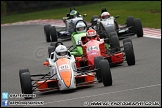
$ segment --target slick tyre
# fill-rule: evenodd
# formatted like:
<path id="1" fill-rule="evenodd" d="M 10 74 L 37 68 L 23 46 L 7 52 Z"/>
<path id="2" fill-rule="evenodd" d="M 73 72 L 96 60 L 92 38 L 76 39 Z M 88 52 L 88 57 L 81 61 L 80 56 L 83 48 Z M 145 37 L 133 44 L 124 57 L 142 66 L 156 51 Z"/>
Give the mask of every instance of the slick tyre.
<path id="1" fill-rule="evenodd" d="M 102 60 L 103 60 L 105 59 L 101 56 L 98 56 L 94 58 L 95 69 L 99 69 L 96 71 L 96 75 L 98 82 L 99 82 L 103 81 L 100 79 L 102 79 L 101 74 L 100 66 L 99 62 Z"/>
<path id="2" fill-rule="evenodd" d="M 111 41 L 111 37 L 114 36 L 118 35 L 117 34 L 116 32 L 111 32 L 107 35 L 109 36 L 109 41 Z"/>
<path id="3" fill-rule="evenodd" d="M 111 37 L 110 41 L 110 45 L 112 52 L 116 52 L 121 51 L 120 49 L 120 45 L 118 36 L 116 35 L 115 35 Z"/>
<path id="4" fill-rule="evenodd" d="M 57 37 L 57 32 L 55 26 L 50 26 L 49 30 L 50 28 L 51 41 L 52 42 L 56 42 L 58 40 Z"/>
<path id="5" fill-rule="evenodd" d="M 109 62 L 106 60 L 101 60 L 100 63 L 100 67 L 101 71 L 102 81 L 104 86 L 111 86 L 112 84 L 112 77 L 110 69 Z"/>
<path id="6" fill-rule="evenodd" d="M 21 76 L 22 80 L 21 84 L 22 82 L 22 88 L 24 92 L 24 94 L 32 94 L 33 93 L 32 88 L 31 77 L 29 72 L 25 72 L 27 73 L 22 73 Z M 24 97 L 25 99 L 29 99 L 33 97 Z"/>
<path id="7" fill-rule="evenodd" d="M 129 42 L 132 44 L 132 49 L 133 47 L 133 45 L 132 40 L 129 38 L 125 38 L 127 39 L 123 39 L 123 46 L 124 44 L 124 43 Z M 135 49 L 133 49 L 133 50 L 134 50 Z"/>
<path id="8" fill-rule="evenodd" d="M 29 69 L 20 69 L 19 71 L 19 75 L 20 83 L 22 94 L 24 93 L 22 86 L 22 81 L 21 74 L 24 73 L 29 73 Z"/>
<path id="9" fill-rule="evenodd" d="M 51 41 L 50 38 L 50 34 L 49 27 L 52 25 L 44 25 L 44 31 L 46 42 L 50 42 Z"/>
<path id="10" fill-rule="evenodd" d="M 135 33 L 135 30 L 134 25 L 135 27 L 134 21 L 134 17 L 132 16 L 128 16 L 126 20 L 127 27 L 132 27 L 128 29 L 130 30 L 128 31 Z"/>
<path id="11" fill-rule="evenodd" d="M 128 66 L 135 65 L 135 56 L 132 44 L 130 43 L 132 42 L 125 42 L 124 45 L 124 50 L 126 58 L 126 59 Z"/>
<path id="12" fill-rule="evenodd" d="M 142 24 L 139 18 L 135 18 L 137 19 L 134 19 L 135 28 L 135 32 L 138 38 L 139 37 L 143 37 L 143 29 Z"/>

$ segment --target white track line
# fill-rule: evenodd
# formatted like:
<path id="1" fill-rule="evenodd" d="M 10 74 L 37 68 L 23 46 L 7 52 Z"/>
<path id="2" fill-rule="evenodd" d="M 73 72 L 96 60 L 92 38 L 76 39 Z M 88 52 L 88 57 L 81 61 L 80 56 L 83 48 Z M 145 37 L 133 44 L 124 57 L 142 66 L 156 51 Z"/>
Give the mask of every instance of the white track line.
<path id="1" fill-rule="evenodd" d="M 141 87 L 129 89 L 118 91 L 111 92 L 105 93 L 94 95 L 84 96 L 82 97 L 70 98 L 62 100 L 55 101 L 43 103 L 46 104 L 54 103 L 58 102 L 56 103 L 61 102 L 70 101 L 80 99 L 94 97 L 99 96 L 112 94 L 125 92 L 130 91 L 142 89 L 148 88 L 152 87 L 161 86 L 161 84 L 155 84 L 157 85 L 153 85 Z M 35 104 L 34 106 L 36 106 Z"/>
<path id="2" fill-rule="evenodd" d="M 141 89 L 152 87 L 161 86 L 161 84 L 155 84 L 157 85 L 153 85 L 141 87 L 130 89 L 123 90 L 119 91 L 112 92 L 99 94 L 95 95 L 91 95 L 82 97 L 73 98 L 69 99 L 61 100 L 50 102 L 44 103 L 46 104 L 50 103 L 61 102 L 66 101 L 79 99 L 92 97 L 96 96 L 107 95 L 116 93 L 120 93 L 123 92 L 136 90 Z"/>

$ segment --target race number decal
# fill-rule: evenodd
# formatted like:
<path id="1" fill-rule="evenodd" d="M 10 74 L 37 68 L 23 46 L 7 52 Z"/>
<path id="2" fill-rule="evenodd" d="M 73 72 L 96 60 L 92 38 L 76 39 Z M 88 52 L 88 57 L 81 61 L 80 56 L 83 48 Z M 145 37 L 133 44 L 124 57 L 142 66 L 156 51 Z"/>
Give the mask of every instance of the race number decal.
<path id="1" fill-rule="evenodd" d="M 70 70 L 70 66 L 68 64 L 64 64 L 59 66 L 59 71 L 63 72 L 64 71 L 69 71 Z"/>
<path id="2" fill-rule="evenodd" d="M 77 45 L 81 45 L 81 39 L 78 39 L 77 44 Z"/>
<path id="3" fill-rule="evenodd" d="M 92 50 L 98 50 L 100 49 L 96 46 L 92 46 L 87 48 L 87 52 L 91 51 Z"/>
<path id="4" fill-rule="evenodd" d="M 106 25 L 114 24 L 114 21 L 112 20 L 107 20 L 105 24 Z"/>

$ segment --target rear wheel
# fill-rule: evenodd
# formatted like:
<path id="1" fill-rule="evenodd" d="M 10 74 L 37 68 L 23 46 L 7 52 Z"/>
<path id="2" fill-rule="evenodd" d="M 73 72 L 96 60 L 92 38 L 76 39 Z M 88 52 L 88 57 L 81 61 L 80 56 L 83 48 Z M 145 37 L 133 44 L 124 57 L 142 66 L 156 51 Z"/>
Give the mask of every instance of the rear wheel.
<path id="1" fill-rule="evenodd" d="M 109 36 L 109 41 L 111 41 L 111 37 L 114 36 L 118 35 L 117 34 L 116 32 L 111 32 L 107 35 Z"/>
<path id="2" fill-rule="evenodd" d="M 111 86 L 112 84 L 112 77 L 110 69 L 109 62 L 106 60 L 101 60 L 100 62 L 100 66 L 102 78 L 103 84 L 105 86 Z"/>
<path id="3" fill-rule="evenodd" d="M 130 67 L 130 65 L 135 65 L 135 57 L 133 47 L 131 43 L 132 42 L 125 42 L 124 45 L 124 50 L 127 62 L 127 63 Z"/>
<path id="4" fill-rule="evenodd" d="M 129 31 L 134 33 L 135 31 L 134 25 L 135 27 L 134 21 L 134 17 L 132 16 L 128 16 L 126 20 L 127 27 L 132 27 L 128 29 L 130 30 Z"/>
<path id="5" fill-rule="evenodd" d="M 120 51 L 120 46 L 119 39 L 117 35 L 115 35 L 111 37 L 110 42 L 110 47 L 112 52 L 116 52 Z"/>
<path id="6" fill-rule="evenodd" d="M 52 25 L 44 25 L 44 31 L 46 42 L 50 42 L 50 32 L 49 27 Z"/>
<path id="7" fill-rule="evenodd" d="M 52 26 L 48 29 L 50 29 L 51 41 L 52 42 L 56 42 L 57 40 L 57 32 L 55 26 Z"/>
<path id="8" fill-rule="evenodd" d="M 102 82 L 101 71 L 99 68 L 100 68 L 99 62 L 102 60 L 103 60 L 105 59 L 101 56 L 98 56 L 94 58 L 94 60 L 95 68 L 99 70 L 96 71 L 96 75 L 98 82 Z"/>
<path id="9" fill-rule="evenodd" d="M 143 31 L 142 24 L 139 18 L 135 18 L 137 19 L 134 19 L 135 27 L 135 32 L 137 35 L 137 37 L 143 37 Z"/>
<path id="10" fill-rule="evenodd" d="M 21 74 L 22 82 L 21 80 L 22 86 L 22 88 L 24 92 L 24 94 L 32 94 L 33 93 L 32 88 L 31 77 L 29 72 L 26 72 Z M 28 99 L 33 98 L 31 97 L 25 97 L 23 98 Z"/>

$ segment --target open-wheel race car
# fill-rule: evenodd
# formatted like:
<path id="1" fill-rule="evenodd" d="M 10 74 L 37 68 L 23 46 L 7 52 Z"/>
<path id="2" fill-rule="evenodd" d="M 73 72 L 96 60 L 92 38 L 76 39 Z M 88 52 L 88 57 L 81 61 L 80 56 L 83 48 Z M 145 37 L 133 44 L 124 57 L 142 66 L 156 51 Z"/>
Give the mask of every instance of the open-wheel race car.
<path id="1" fill-rule="evenodd" d="M 83 51 L 83 55 L 79 57 L 76 57 L 77 62 L 77 66 L 85 67 L 85 66 L 89 68 L 90 69 L 95 69 L 99 68 L 99 61 L 102 60 L 107 60 L 110 66 L 112 65 L 124 63 L 122 62 L 127 61 L 127 63 L 130 67 L 130 65 L 135 65 L 135 58 L 134 51 L 133 47 L 132 40 L 128 38 L 123 40 L 123 46 L 122 46 L 120 46 L 118 36 L 116 35 L 111 36 L 111 38 L 109 39 L 99 39 L 101 38 L 97 35 L 91 35 L 96 37 L 89 37 L 89 38 L 86 36 L 81 37 L 81 44 Z M 97 79 L 100 81 L 102 79 L 101 75 L 99 71 L 97 71 L 96 76 L 97 74 Z M 91 31 L 91 32 L 95 32 L 94 31 L 93 29 L 89 31 Z M 124 50 L 120 50 L 122 49 L 122 47 L 124 48 Z M 108 66 L 104 68 L 108 69 L 107 68 Z M 114 33 L 113 33 L 111 34 L 116 34 Z M 105 44 L 108 43 L 108 45 Z"/>
<path id="2" fill-rule="evenodd" d="M 55 49 L 55 51 L 51 52 L 50 57 L 46 59 L 48 60 L 42 64 L 49 67 L 49 72 L 40 74 L 31 75 L 29 71 L 29 69 L 20 69 L 19 72 L 20 81 L 22 93 L 25 94 L 32 94 L 36 91 L 45 92 L 53 90 L 57 90 L 62 91 L 66 90 L 75 89 L 78 87 L 87 85 L 92 84 L 96 81 L 95 79 L 95 75 L 96 71 L 100 71 L 102 76 L 104 86 L 111 86 L 112 84 L 112 80 L 111 73 L 108 61 L 106 60 L 100 60 L 99 68 L 97 68 L 93 70 L 89 70 L 81 69 L 84 68 L 79 66 L 79 65 L 76 66 L 78 63 L 72 54 L 71 56 L 70 54 L 64 45 L 58 45 Z M 28 99 L 30 97 L 25 97 L 25 99 Z"/>
<path id="3" fill-rule="evenodd" d="M 75 26 L 74 26 L 78 20 L 84 20 L 84 17 L 87 15 L 85 14 L 83 15 L 73 15 L 73 17 L 63 17 L 63 22 L 65 23 L 65 27 L 64 27 L 60 30 L 56 30 L 56 27 L 53 25 L 49 25 L 51 24 L 44 25 L 44 31 L 46 42 L 54 42 L 58 40 L 58 38 L 63 39 L 67 39 L 71 38 L 71 34 L 74 32 Z"/>
<path id="4" fill-rule="evenodd" d="M 121 25 L 121 26 L 118 24 L 116 19 L 119 18 L 119 15 L 118 15 L 114 17 L 115 16 L 109 16 L 111 15 L 107 12 L 103 12 L 99 18 L 97 15 L 92 16 L 91 21 L 91 25 L 94 26 L 95 30 L 97 30 L 98 34 L 101 34 L 102 37 L 101 38 L 109 37 L 109 33 L 112 32 L 116 32 L 119 37 L 123 38 L 129 36 L 136 35 L 138 37 L 143 37 L 143 31 L 142 24 L 140 18 L 135 18 L 132 16 L 128 16 L 126 19 L 126 20 L 125 24 Z"/>
<path id="5" fill-rule="evenodd" d="M 88 27 L 87 23 L 83 20 L 78 20 L 75 25 L 75 29 L 71 36 L 71 40 L 72 44 L 69 48 L 70 50 L 70 54 L 76 56 L 74 57 L 78 56 L 82 56 L 83 54 L 82 48 L 81 45 L 81 37 L 86 35 L 86 30 L 87 32 Z"/>

